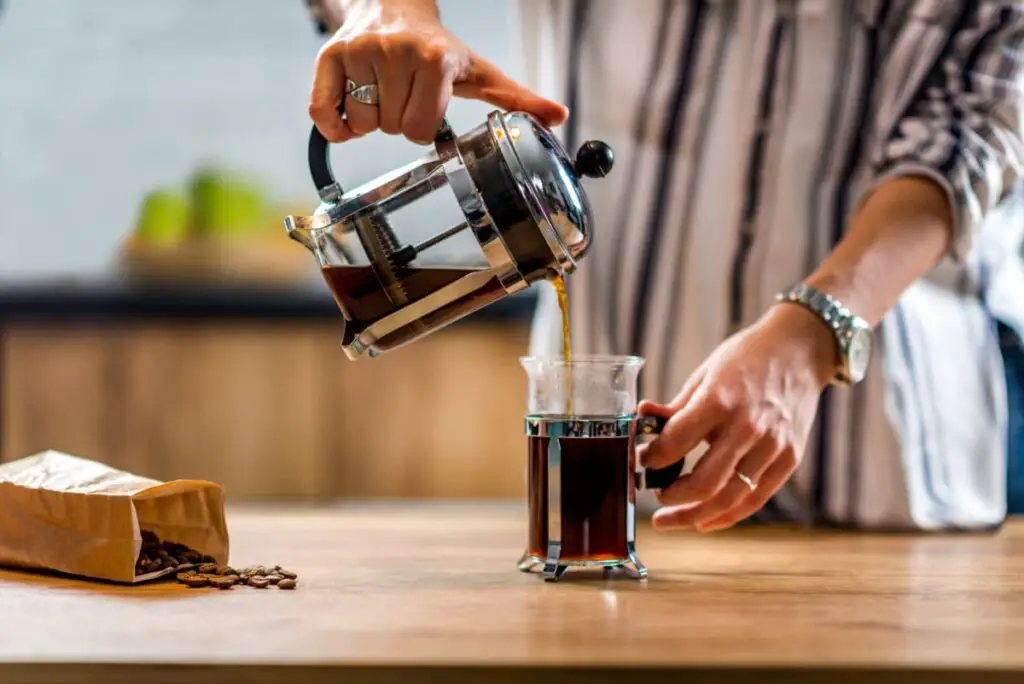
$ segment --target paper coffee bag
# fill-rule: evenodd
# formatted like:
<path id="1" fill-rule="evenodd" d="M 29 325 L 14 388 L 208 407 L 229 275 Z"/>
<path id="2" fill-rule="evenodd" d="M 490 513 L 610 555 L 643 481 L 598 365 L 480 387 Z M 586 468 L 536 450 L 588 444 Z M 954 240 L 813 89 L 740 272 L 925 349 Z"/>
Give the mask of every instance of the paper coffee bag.
<path id="1" fill-rule="evenodd" d="M 137 576 L 134 569 L 142 547 L 142 530 L 151 531 L 164 540 L 185 545 L 224 564 L 228 558 L 228 536 L 225 520 L 222 488 L 214 483 L 192 480 L 178 480 L 165 483 L 120 471 L 99 463 L 54 451 L 48 451 L 0 465 L 0 565 L 53 570 L 80 576 L 129 583 L 143 581 L 169 573 L 174 569 Z"/>

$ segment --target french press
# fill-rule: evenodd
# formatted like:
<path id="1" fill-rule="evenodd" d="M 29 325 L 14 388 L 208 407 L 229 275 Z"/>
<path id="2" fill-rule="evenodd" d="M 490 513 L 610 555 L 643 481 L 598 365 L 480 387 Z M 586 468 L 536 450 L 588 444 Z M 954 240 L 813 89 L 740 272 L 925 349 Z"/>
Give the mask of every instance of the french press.
<path id="1" fill-rule="evenodd" d="M 312 216 L 287 216 L 284 222 L 289 236 L 306 246 L 314 255 L 346 321 L 341 347 L 350 360 L 398 348 L 541 280 L 572 272 L 589 247 L 592 217 L 580 176 L 604 177 L 615 161 L 610 146 L 598 141 L 586 142 L 572 161 L 550 130 L 528 113 L 492 111 L 484 123 L 456 138 L 446 118 L 427 156 L 357 188 L 345 192 L 334 177 L 329 158 L 329 143 L 314 125 L 309 139 L 308 162 L 321 202 Z"/>

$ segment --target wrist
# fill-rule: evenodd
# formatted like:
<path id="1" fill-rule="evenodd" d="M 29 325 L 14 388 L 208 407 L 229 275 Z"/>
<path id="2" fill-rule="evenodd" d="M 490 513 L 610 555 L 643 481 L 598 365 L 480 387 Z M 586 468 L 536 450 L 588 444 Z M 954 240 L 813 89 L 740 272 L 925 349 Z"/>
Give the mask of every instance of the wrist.
<path id="1" fill-rule="evenodd" d="M 837 344 L 834 333 L 824 321 L 814 313 L 800 304 L 791 302 L 777 302 L 765 313 L 765 321 L 769 326 L 782 330 L 793 343 L 797 361 L 803 361 L 807 363 L 816 380 L 822 388 L 830 384 L 835 376 L 838 362 Z"/>

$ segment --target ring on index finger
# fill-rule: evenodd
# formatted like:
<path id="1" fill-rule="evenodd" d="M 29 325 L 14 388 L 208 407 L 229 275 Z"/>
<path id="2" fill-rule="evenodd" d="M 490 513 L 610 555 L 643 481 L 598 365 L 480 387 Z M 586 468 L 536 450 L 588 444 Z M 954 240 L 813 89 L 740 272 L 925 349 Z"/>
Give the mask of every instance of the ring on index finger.
<path id="1" fill-rule="evenodd" d="M 347 78 L 346 87 L 346 91 L 347 95 L 357 102 L 367 105 L 373 106 L 377 106 L 379 102 L 379 90 L 377 84 L 373 83 L 361 85 L 357 85 L 353 80 Z"/>

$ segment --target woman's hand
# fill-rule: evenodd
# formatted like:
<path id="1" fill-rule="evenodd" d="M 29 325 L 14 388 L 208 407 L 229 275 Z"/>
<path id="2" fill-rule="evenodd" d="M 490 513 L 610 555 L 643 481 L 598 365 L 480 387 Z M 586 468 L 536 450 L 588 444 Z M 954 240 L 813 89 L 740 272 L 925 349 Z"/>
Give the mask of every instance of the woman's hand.
<path id="1" fill-rule="evenodd" d="M 795 304 L 778 304 L 757 323 L 723 342 L 686 383 L 682 391 L 668 406 L 643 401 L 639 413 L 669 417 L 660 436 L 641 449 L 639 457 L 644 466 L 660 468 L 677 462 L 705 440 L 711 445 L 692 472 L 658 494 L 663 507 L 653 517 L 658 529 L 693 527 L 704 532 L 727 528 L 757 512 L 789 478 L 802 458 L 821 392 L 835 371 L 836 353 L 834 338 L 828 328 L 810 312 Z M 747 476 L 757 487 L 752 490 L 737 473 Z"/>
<path id="2" fill-rule="evenodd" d="M 341 27 L 318 54 L 308 113 L 327 140 L 339 142 L 362 136 L 379 128 L 389 134 L 401 134 L 420 144 L 432 142 L 441 124 L 452 95 L 482 100 L 503 109 L 529 112 L 549 126 L 563 123 L 568 113 L 564 106 L 541 97 L 506 76 L 492 64 L 470 50 L 441 24 L 433 4 L 415 0 L 345 2 L 344 20 Z M 378 84 L 378 106 L 346 99 L 344 120 L 338 112 L 348 78 L 357 85 Z"/>

